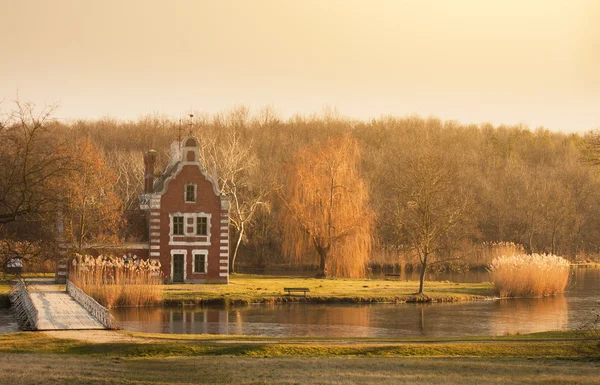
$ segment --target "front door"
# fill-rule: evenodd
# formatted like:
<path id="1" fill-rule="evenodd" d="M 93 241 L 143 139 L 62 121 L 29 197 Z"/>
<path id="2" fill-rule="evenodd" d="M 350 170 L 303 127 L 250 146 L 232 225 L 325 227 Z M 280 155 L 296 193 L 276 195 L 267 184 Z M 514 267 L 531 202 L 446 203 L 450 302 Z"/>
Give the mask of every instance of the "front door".
<path id="1" fill-rule="evenodd" d="M 184 282 L 184 255 L 182 254 L 175 254 L 173 257 L 173 282 Z"/>

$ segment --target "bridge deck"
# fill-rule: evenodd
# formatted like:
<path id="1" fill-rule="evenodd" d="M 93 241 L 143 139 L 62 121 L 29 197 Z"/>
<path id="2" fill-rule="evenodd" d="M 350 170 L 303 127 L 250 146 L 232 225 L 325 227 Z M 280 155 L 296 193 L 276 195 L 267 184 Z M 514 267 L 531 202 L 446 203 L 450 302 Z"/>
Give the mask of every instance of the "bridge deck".
<path id="1" fill-rule="evenodd" d="M 67 293 L 65 289 L 65 285 L 55 285 L 52 281 L 44 280 L 36 280 L 28 279 L 27 284 L 28 289 L 33 304 L 38 312 L 38 330 L 62 330 L 85 329 L 105 329 L 105 327 Z"/>

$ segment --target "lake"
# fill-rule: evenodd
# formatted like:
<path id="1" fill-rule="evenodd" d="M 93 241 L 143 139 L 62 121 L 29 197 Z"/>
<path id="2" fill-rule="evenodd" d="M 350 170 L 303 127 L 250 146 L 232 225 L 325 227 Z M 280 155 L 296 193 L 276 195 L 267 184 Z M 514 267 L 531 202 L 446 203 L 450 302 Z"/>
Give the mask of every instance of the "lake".
<path id="1" fill-rule="evenodd" d="M 384 337 L 498 335 L 537 332 L 573 328 L 590 316 L 593 309 L 600 309 L 600 268 L 573 268 L 568 290 L 564 295 L 534 299 L 515 299 L 446 303 L 420 304 L 314 304 L 252 305 L 241 308 L 220 309 L 216 308 L 124 308 L 110 310 L 118 322 L 127 330 L 162 333 L 186 334 L 197 333 L 212 334 L 257 335 L 277 337 L 291 336 L 322 337 Z M 455 281 L 478 282 L 477 279 L 490 280 L 486 273 L 474 273 L 451 278 Z M 451 277 L 441 277 L 447 281 Z"/>

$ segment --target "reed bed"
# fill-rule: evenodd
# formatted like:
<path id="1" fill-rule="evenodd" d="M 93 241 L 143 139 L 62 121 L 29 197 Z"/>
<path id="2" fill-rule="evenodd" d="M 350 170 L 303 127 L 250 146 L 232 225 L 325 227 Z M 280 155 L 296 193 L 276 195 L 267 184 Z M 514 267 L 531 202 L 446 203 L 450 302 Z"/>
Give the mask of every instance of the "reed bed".
<path id="1" fill-rule="evenodd" d="M 93 257 L 88 255 L 81 255 L 77 254 L 72 262 L 69 278 L 73 283 L 105 307 L 147 306 L 156 304 L 161 301 L 162 285 L 160 274 L 160 263 L 141 260 L 128 260 L 122 257 L 104 256 Z"/>
<path id="2" fill-rule="evenodd" d="M 567 260 L 559 256 L 548 254 L 520 254 L 518 255 L 497 257 L 492 261 L 490 269 L 495 286 L 501 297 L 539 297 L 563 293 L 568 283 L 570 266 Z"/>

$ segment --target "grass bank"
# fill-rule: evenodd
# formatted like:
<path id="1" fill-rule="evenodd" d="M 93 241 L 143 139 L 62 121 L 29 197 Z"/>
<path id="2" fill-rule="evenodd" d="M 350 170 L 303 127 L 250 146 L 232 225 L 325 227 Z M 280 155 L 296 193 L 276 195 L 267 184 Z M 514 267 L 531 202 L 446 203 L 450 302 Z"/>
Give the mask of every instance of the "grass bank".
<path id="1" fill-rule="evenodd" d="M 123 384 L 140 383 L 176 384 L 180 383 L 211 384 L 321 383 L 326 384 L 370 383 L 387 384 L 417 383 L 421 384 L 458 383 L 469 384 L 552 383 L 592 384 L 597 382 L 599 362 L 591 360 L 586 354 L 573 348 L 575 336 L 571 333 L 545 333 L 506 337 L 463 339 L 459 341 L 430 339 L 415 340 L 335 339 L 313 339 L 242 337 L 191 335 L 182 336 L 118 332 L 107 332 L 131 339 L 125 342 L 97 343 L 50 337 L 43 333 L 18 333 L 0 336 L 0 344 L 2 380 L 13 385 L 45 383 Z"/>
<path id="2" fill-rule="evenodd" d="M 489 283 L 426 282 L 426 295 L 416 295 L 419 282 L 411 281 L 356 279 L 320 279 L 300 277 L 279 277 L 237 274 L 231 276 L 229 285 L 177 284 L 165 285 L 163 289 L 163 300 L 166 305 L 212 305 L 262 303 L 304 302 L 323 303 L 341 303 L 386 302 L 398 303 L 411 302 L 444 302 L 469 300 L 487 298 L 493 294 L 493 285 Z M 302 294 L 288 296 L 284 291 L 285 287 L 302 287 L 310 290 L 305 298 Z"/>
<path id="3" fill-rule="evenodd" d="M 280 338 L 237 336 L 194 335 L 181 335 L 102 331 L 118 338 L 95 342 L 87 340 L 87 335 L 91 332 L 80 332 L 81 337 L 77 339 L 67 333 L 65 338 L 57 338 L 41 332 L 25 332 L 0 335 L 0 353 L 26 353 L 84 355 L 128 358 L 143 357 L 233 356 L 262 357 L 334 356 L 395 357 L 514 357 L 557 358 L 582 358 L 594 355 L 593 343 L 582 345 L 585 349 L 574 349 L 580 345 L 574 332 L 556 332 L 511 336 L 459 338 L 413 338 L 391 339 L 359 338 L 355 339 L 335 338 Z"/>

